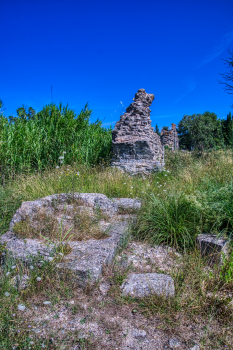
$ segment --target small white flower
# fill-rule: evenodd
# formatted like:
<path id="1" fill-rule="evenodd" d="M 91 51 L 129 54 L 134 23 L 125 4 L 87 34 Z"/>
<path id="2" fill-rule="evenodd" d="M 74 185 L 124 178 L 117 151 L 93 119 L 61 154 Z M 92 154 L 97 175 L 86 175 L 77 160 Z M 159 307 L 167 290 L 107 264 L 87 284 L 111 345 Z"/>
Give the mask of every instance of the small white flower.
<path id="1" fill-rule="evenodd" d="M 144 193 L 144 191 L 141 192 Z"/>
<path id="2" fill-rule="evenodd" d="M 56 166 L 56 169 L 59 169 L 59 166 Z"/>
<path id="3" fill-rule="evenodd" d="M 34 341 L 32 341 L 28 342 L 32 345 L 34 344 Z"/>
<path id="4" fill-rule="evenodd" d="M 64 156 L 62 156 L 58 158 L 61 160 L 64 159 Z"/>
<path id="5" fill-rule="evenodd" d="M 41 281 L 41 278 L 39 277 L 36 278 L 37 281 Z"/>
<path id="6" fill-rule="evenodd" d="M 66 154 L 66 151 L 63 151 L 63 154 Z"/>
<path id="7" fill-rule="evenodd" d="M 59 252 L 58 254 L 62 256 L 63 256 L 63 253 Z"/>
<path id="8" fill-rule="evenodd" d="M 79 171 L 78 173 L 77 171 L 76 175 L 80 175 Z"/>
<path id="9" fill-rule="evenodd" d="M 133 186 L 130 187 L 133 188 Z"/>
<path id="10" fill-rule="evenodd" d="M 167 190 L 162 190 L 165 191 Z"/>
<path id="11" fill-rule="evenodd" d="M 49 257 L 48 260 L 51 261 L 54 259 L 51 257 Z"/>
<path id="12" fill-rule="evenodd" d="M 33 269 L 35 268 L 31 265 L 30 264 L 30 269 L 34 270 Z"/>
<path id="13" fill-rule="evenodd" d="M 124 184 L 126 184 L 125 182 Z"/>
<path id="14" fill-rule="evenodd" d="M 164 175 L 167 176 L 167 174 Z"/>
<path id="15" fill-rule="evenodd" d="M 10 268 L 13 269 L 17 267 L 14 265 Z"/>
<path id="16" fill-rule="evenodd" d="M 49 301 L 44 301 L 43 303 L 44 305 L 48 305 L 52 303 Z"/>
<path id="17" fill-rule="evenodd" d="M 8 272 L 5 274 L 6 276 L 10 275 L 10 272 Z"/>
<path id="18" fill-rule="evenodd" d="M 10 296 L 10 293 L 9 292 L 5 292 L 5 296 L 8 296 L 6 297 Z"/>
<path id="19" fill-rule="evenodd" d="M 23 311 L 25 310 L 25 305 L 21 304 L 18 305 L 18 310 Z"/>

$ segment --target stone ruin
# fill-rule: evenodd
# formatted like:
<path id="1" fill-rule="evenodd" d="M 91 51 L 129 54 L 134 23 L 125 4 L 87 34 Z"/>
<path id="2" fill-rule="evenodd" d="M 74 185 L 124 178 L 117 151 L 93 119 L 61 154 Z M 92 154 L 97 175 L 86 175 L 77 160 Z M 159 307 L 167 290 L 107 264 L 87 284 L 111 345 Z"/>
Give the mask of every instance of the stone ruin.
<path id="1" fill-rule="evenodd" d="M 134 102 L 126 109 L 126 113 L 121 116 L 119 121 L 115 124 L 115 128 L 112 132 L 112 150 L 113 156 L 111 165 L 129 173 L 133 175 L 138 173 L 147 174 L 152 171 L 156 171 L 164 167 L 164 142 L 168 143 L 164 133 L 163 141 L 151 125 L 150 113 L 151 111 L 149 107 L 154 99 L 154 94 L 147 94 L 144 89 L 139 89 L 135 95 Z M 175 126 L 173 123 L 172 129 L 172 133 L 167 132 L 175 139 L 175 144 L 178 145 L 178 138 Z M 169 135 L 169 143 L 171 137 Z"/>
<path id="2" fill-rule="evenodd" d="M 172 123 L 172 127 L 171 130 L 166 130 L 162 129 L 161 132 L 161 141 L 163 146 L 168 146 L 173 152 L 175 149 L 179 149 L 179 142 L 178 135 L 176 127 L 176 126 L 177 125 Z"/>

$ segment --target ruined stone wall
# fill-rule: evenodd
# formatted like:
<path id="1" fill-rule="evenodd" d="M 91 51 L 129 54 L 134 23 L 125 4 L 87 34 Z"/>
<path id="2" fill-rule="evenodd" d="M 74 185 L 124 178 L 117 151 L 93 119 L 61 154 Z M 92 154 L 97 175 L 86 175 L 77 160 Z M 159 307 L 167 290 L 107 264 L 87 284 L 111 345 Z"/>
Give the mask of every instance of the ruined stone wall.
<path id="1" fill-rule="evenodd" d="M 161 135 L 161 141 L 163 146 L 168 146 L 173 152 L 175 149 L 179 149 L 179 142 L 178 135 L 176 127 L 176 126 L 177 125 L 172 123 L 172 127 L 170 131 L 164 130 L 162 128 Z"/>
<path id="2" fill-rule="evenodd" d="M 164 166 L 163 157 L 163 146 L 159 136 L 151 125 L 150 113 L 151 111 L 149 107 L 154 99 L 154 94 L 147 94 L 144 89 L 139 89 L 135 95 L 134 102 L 126 109 L 126 113 L 121 116 L 119 121 L 115 124 L 115 128 L 112 132 L 112 145 L 113 157 L 111 165 L 116 166 L 121 169 L 134 174 L 139 173 L 147 173 L 160 168 Z"/>

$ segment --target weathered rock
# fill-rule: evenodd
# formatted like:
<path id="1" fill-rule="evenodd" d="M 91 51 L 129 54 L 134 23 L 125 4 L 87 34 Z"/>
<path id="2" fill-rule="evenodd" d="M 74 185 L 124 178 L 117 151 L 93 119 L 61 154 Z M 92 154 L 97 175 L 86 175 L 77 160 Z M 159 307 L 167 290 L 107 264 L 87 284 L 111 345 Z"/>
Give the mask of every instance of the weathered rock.
<path id="1" fill-rule="evenodd" d="M 197 236 L 197 240 L 201 253 L 202 257 L 207 256 L 209 257 L 208 263 L 210 266 L 214 264 L 220 264 L 220 266 L 223 262 L 223 255 L 224 253 L 227 257 L 228 256 L 229 244 L 229 239 L 219 238 L 215 235 L 209 234 L 201 234 Z"/>
<path id="2" fill-rule="evenodd" d="M 182 350 L 184 349 L 181 342 L 177 339 L 175 338 L 171 338 L 173 339 L 169 339 L 169 348 L 173 350 Z"/>
<path id="3" fill-rule="evenodd" d="M 157 246 L 144 243 L 140 242 L 130 242 L 124 252 L 118 255 L 116 259 L 118 264 L 125 269 L 131 266 L 136 269 L 138 273 L 152 272 L 156 272 L 159 270 L 164 273 L 168 274 L 172 271 L 178 270 L 182 268 L 182 256 L 173 248 L 166 246 Z"/>
<path id="4" fill-rule="evenodd" d="M 99 286 L 99 289 L 101 293 L 103 296 L 107 295 L 107 294 L 110 289 L 110 284 L 106 282 L 105 283 L 101 283 Z"/>
<path id="5" fill-rule="evenodd" d="M 174 296 L 175 291 L 173 279 L 169 275 L 153 273 L 137 274 L 131 273 L 133 274 L 129 274 L 127 278 L 121 286 L 122 294 L 124 296 L 129 296 L 138 298 L 142 298 L 146 296 L 153 295 L 164 295 L 168 297 L 170 296 Z"/>
<path id="6" fill-rule="evenodd" d="M 96 282 L 100 277 L 102 273 L 103 266 L 110 264 L 113 260 L 116 254 L 116 252 L 121 240 L 127 233 L 129 223 L 126 219 L 126 221 L 113 224 L 109 232 L 109 238 L 98 240 L 91 239 L 87 241 L 79 242 L 73 241 L 69 243 L 72 249 L 71 253 L 70 253 L 64 257 L 64 262 L 57 264 L 57 267 L 61 268 L 61 272 L 62 270 L 65 274 L 67 270 L 72 270 L 77 277 L 77 284 L 83 286 L 87 283 L 92 283 Z"/>
<path id="7" fill-rule="evenodd" d="M 114 129 L 112 132 L 112 145 L 113 157 L 111 165 L 116 167 L 131 174 L 144 173 L 148 173 L 154 170 L 158 170 L 164 166 L 163 155 L 163 147 L 159 135 L 154 130 L 151 125 L 150 112 L 149 107 L 154 99 L 154 94 L 147 94 L 144 89 L 139 89 L 135 95 L 134 102 L 127 108 L 125 114 L 121 115 L 120 120 L 116 124 Z"/>
<path id="8" fill-rule="evenodd" d="M 146 332 L 146 331 L 139 329 L 133 329 L 132 332 L 132 337 L 133 335 L 136 339 L 140 339 L 138 340 L 145 338 L 147 333 Z"/>
<path id="9" fill-rule="evenodd" d="M 12 277 L 11 283 L 13 284 L 14 288 L 18 289 L 19 290 L 26 289 L 29 283 L 30 279 L 26 274 L 25 274 L 21 276 L 19 274 L 17 275 L 13 278 Z"/>
<path id="10" fill-rule="evenodd" d="M 117 204 L 118 207 L 124 209 L 140 209 L 141 207 L 141 201 L 136 199 L 126 198 L 113 198 L 112 201 Z"/>
<path id="11" fill-rule="evenodd" d="M 108 216 L 105 220 L 99 221 L 98 228 L 108 238 L 100 239 L 90 238 L 86 240 L 71 240 L 67 243 L 71 247 L 71 252 L 64 256 L 63 261 L 57 264 L 61 273 L 68 270 L 72 270 L 77 275 L 77 284 L 84 285 L 88 282 L 96 282 L 99 278 L 102 272 L 103 265 L 111 263 L 116 254 L 117 248 L 121 243 L 127 233 L 130 222 L 132 222 L 133 216 L 129 215 L 118 215 L 118 205 L 102 194 L 82 193 L 74 193 L 72 198 L 76 201 L 77 206 L 68 204 L 71 199 L 71 194 L 63 194 L 57 195 L 52 195 L 33 201 L 23 202 L 21 206 L 14 215 L 9 225 L 10 229 L 4 234 L 0 238 L 1 243 L 6 243 L 6 247 L 13 258 L 18 258 L 25 262 L 30 262 L 33 257 L 40 255 L 46 260 L 51 260 L 59 243 L 65 244 L 55 239 L 48 244 L 42 239 L 22 237 L 14 233 L 15 225 L 30 219 L 30 230 L 36 230 L 41 222 L 36 221 L 36 215 L 44 211 L 59 223 L 63 220 L 65 232 L 72 229 L 75 210 L 81 208 L 81 212 L 86 209 L 91 216 L 94 210 L 99 209 Z M 66 209 L 69 215 L 61 214 Z M 127 201 L 132 204 L 129 199 L 124 199 Z M 139 206 L 139 200 L 136 205 Z"/>
<path id="12" fill-rule="evenodd" d="M 200 350 L 200 345 L 199 344 L 196 344 L 191 348 L 188 350 Z"/>
<path id="13" fill-rule="evenodd" d="M 161 132 L 161 141 L 163 146 L 168 146 L 173 152 L 175 149 L 179 149 L 179 142 L 178 135 L 176 127 L 176 126 L 177 125 L 172 123 L 172 127 L 171 130 L 166 130 L 162 129 Z"/>

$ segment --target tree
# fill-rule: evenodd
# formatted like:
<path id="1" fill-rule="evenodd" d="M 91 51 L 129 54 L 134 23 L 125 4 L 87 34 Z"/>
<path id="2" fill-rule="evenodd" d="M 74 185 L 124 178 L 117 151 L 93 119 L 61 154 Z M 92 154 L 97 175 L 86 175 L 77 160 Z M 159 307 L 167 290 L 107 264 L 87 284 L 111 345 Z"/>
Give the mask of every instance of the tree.
<path id="1" fill-rule="evenodd" d="M 203 114 L 194 114 L 190 116 L 186 114 L 179 123 L 178 126 L 178 131 L 180 146 L 180 148 L 186 148 L 191 150 L 196 149 L 203 152 L 204 150 L 223 145 L 221 134 L 221 123 L 216 114 L 207 111 Z"/>
<path id="2" fill-rule="evenodd" d="M 164 126 L 163 125 L 162 130 L 168 131 L 169 129 L 169 127 L 168 126 Z"/>
<path id="3" fill-rule="evenodd" d="M 222 132 L 224 143 L 227 146 L 232 146 L 232 134 L 233 130 L 232 119 L 231 113 L 230 111 L 227 115 L 227 117 L 225 121 L 224 118 L 221 122 L 222 130 Z"/>
<path id="4" fill-rule="evenodd" d="M 157 124 L 156 123 L 155 131 L 160 137 L 161 135 L 159 129 Z"/>
<path id="5" fill-rule="evenodd" d="M 4 105 L 2 100 L 0 98 L 0 114 L 2 114 L 2 116 L 5 109 L 3 109 L 3 107 Z"/>
<path id="6" fill-rule="evenodd" d="M 16 110 L 17 116 L 18 117 L 9 116 L 10 123 L 14 122 L 18 122 L 19 120 L 24 121 L 28 121 L 32 119 L 35 119 L 36 112 L 35 111 L 32 107 L 27 108 L 25 105 L 22 105 L 22 107 L 20 107 Z"/>
<path id="7" fill-rule="evenodd" d="M 219 83 L 225 85 L 224 90 L 228 93 L 233 95 L 233 52 L 231 52 L 230 50 L 228 51 L 230 56 L 229 55 L 228 59 L 223 59 L 223 60 L 227 66 L 227 68 L 230 70 L 226 73 L 219 73 L 223 78 L 225 81 L 226 82 L 219 81 Z M 233 107 L 233 105 L 230 106 Z"/>

